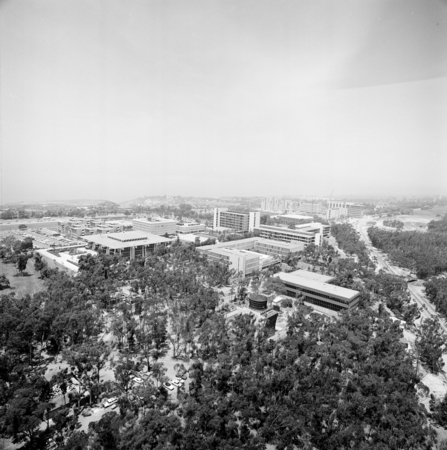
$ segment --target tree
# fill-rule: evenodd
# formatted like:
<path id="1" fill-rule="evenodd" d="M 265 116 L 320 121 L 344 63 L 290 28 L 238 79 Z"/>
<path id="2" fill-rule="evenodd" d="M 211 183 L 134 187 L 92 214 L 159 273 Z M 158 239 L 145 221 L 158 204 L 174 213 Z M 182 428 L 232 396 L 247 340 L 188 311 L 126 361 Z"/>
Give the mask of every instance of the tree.
<path id="1" fill-rule="evenodd" d="M 9 288 L 10 286 L 10 282 L 8 278 L 4 275 L 0 275 L 0 290 Z"/>
<path id="2" fill-rule="evenodd" d="M 17 267 L 18 271 L 22 274 L 25 269 L 26 269 L 27 265 L 28 257 L 25 255 L 24 254 L 20 254 L 18 257 L 17 262 Z"/>
<path id="3" fill-rule="evenodd" d="M 441 328 L 437 319 L 427 319 L 421 324 L 415 344 L 420 361 L 432 372 L 436 374 L 441 371 L 444 364 L 442 357 L 444 353 L 444 341 Z"/>
<path id="4" fill-rule="evenodd" d="M 46 262 L 39 253 L 35 252 L 34 263 L 34 270 L 38 271 L 43 279 L 44 275 L 44 273 L 45 275 L 48 268 L 48 266 Z"/>

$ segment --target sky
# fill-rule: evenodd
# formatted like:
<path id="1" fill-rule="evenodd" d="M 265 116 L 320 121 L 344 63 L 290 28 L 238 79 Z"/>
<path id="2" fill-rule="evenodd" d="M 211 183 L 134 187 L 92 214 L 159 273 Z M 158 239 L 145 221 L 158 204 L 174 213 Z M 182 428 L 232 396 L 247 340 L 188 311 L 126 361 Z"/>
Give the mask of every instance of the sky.
<path id="1" fill-rule="evenodd" d="M 1 188 L 0 203 L 78 199 L 104 199 L 118 202 L 151 195 L 211 196 L 284 196 L 317 195 L 333 197 L 379 195 L 447 195 L 447 0 L 98 0 L 4 0 L 0 2 L 0 118 Z"/>

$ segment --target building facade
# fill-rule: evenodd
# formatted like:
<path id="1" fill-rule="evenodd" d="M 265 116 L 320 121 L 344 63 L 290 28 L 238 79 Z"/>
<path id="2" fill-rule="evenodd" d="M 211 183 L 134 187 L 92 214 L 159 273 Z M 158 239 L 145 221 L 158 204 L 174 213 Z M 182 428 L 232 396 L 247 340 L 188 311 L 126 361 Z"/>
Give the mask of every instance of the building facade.
<path id="1" fill-rule="evenodd" d="M 95 235 L 87 235 L 82 237 L 82 238 L 92 250 L 98 251 L 102 250 L 108 255 L 112 255 L 117 254 L 130 259 L 134 259 L 137 257 L 144 257 L 149 253 L 153 251 L 157 246 L 169 244 L 172 240 L 156 235 L 152 235 L 145 232 L 137 231 L 131 231 L 127 232 Z"/>
<path id="2" fill-rule="evenodd" d="M 299 275 L 292 273 L 280 273 L 275 276 L 282 280 L 286 288 L 286 294 L 291 297 L 304 296 L 304 303 L 314 306 L 335 311 L 348 310 L 353 308 L 358 304 L 360 296 L 359 292 L 351 289 L 344 288 L 320 281 L 320 280 L 309 277 L 305 277 L 301 274 Z"/>
<path id="3" fill-rule="evenodd" d="M 231 211 L 226 208 L 214 208 L 213 229 L 226 228 L 239 232 L 250 232 L 254 230 L 254 228 L 260 224 L 260 212 L 241 212 Z"/>
<path id="4" fill-rule="evenodd" d="M 326 216 L 327 220 L 331 220 L 338 219 L 345 217 L 354 218 L 361 218 L 365 209 L 363 205 L 350 202 L 340 201 L 333 200 L 335 201 L 329 201 Z"/>
<path id="5" fill-rule="evenodd" d="M 187 223 L 177 223 L 176 228 L 176 232 L 179 234 L 187 234 L 204 231 L 205 229 L 205 225 L 203 224 Z"/>
<path id="6" fill-rule="evenodd" d="M 175 235 L 177 228 L 177 223 L 175 220 L 160 218 L 138 218 L 132 220 L 133 229 L 160 236 L 169 235 Z"/>
<path id="7" fill-rule="evenodd" d="M 271 240 L 275 240 L 285 242 L 301 242 L 306 246 L 310 244 L 314 244 L 318 246 L 322 245 L 322 240 L 325 235 L 328 236 L 330 231 L 330 227 L 322 224 L 311 223 L 296 226 L 294 230 L 286 228 L 267 225 L 261 225 L 255 228 L 254 231 L 255 236 Z"/>

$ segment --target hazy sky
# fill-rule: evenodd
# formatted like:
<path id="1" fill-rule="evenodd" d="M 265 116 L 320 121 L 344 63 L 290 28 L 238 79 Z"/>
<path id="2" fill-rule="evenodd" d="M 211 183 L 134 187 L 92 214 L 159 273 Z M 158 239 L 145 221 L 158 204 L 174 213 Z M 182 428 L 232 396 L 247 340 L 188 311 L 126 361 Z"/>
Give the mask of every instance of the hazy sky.
<path id="1" fill-rule="evenodd" d="M 85 198 L 121 201 L 145 195 L 224 196 L 314 195 L 379 194 L 447 194 L 447 2 L 438 0 L 222 0 L 26 0 L 5 0 L 0 3 L 2 202 Z"/>

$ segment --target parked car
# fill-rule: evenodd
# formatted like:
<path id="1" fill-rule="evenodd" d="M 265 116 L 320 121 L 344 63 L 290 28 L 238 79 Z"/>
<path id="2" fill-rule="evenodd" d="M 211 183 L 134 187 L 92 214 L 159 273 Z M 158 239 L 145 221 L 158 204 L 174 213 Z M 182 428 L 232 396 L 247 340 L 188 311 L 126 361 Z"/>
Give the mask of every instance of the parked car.
<path id="1" fill-rule="evenodd" d="M 181 383 L 177 380 L 172 380 L 172 385 L 176 386 L 177 387 L 182 387 L 182 383 Z"/>
<path id="2" fill-rule="evenodd" d="M 164 387 L 169 390 L 171 391 L 175 388 L 174 387 L 171 383 L 167 382 L 163 384 L 163 388 Z"/>

